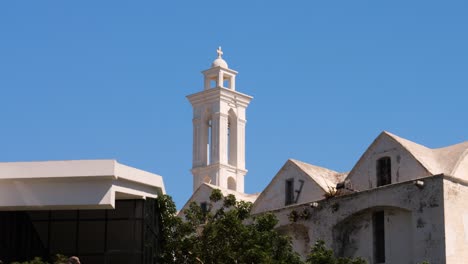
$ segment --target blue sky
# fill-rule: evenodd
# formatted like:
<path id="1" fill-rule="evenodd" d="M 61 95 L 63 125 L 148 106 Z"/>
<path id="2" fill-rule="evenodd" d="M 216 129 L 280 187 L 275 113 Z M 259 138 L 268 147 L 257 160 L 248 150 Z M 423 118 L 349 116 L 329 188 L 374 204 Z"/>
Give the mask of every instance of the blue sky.
<path id="1" fill-rule="evenodd" d="M 468 1 L 277 1 L 115 1 L 0 1 L 0 161 L 17 161 L 114 158 L 125 164 L 160 174 L 164 177 L 167 190 L 180 208 L 192 192 L 191 160 L 192 148 L 191 107 L 185 96 L 202 90 L 203 78 L 200 72 L 208 68 L 216 56 L 216 48 L 221 45 L 230 68 L 239 71 L 236 87 L 239 91 L 254 96 L 247 113 L 247 161 L 246 192 L 257 192 L 263 189 L 289 157 L 340 171 L 349 171 L 367 147 L 381 131 L 386 130 L 430 147 L 440 147 L 467 140 L 468 56 Z"/>

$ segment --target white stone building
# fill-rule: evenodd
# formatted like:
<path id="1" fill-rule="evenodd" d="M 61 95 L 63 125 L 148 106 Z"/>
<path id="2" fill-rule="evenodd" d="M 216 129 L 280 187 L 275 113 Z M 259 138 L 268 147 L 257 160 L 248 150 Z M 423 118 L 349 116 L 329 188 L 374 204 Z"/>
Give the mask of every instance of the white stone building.
<path id="1" fill-rule="evenodd" d="M 432 149 L 383 131 L 367 149 L 349 173 L 341 173 L 295 160 L 289 159 L 261 193 L 249 195 L 244 193 L 244 178 L 247 172 L 245 165 L 245 133 L 246 109 L 251 97 L 235 91 L 235 73 L 221 57 L 222 52 L 218 50 L 218 58 L 214 61 L 211 69 L 204 71 L 205 79 L 204 91 L 188 96 L 194 108 L 193 131 L 193 161 L 194 193 L 182 210 L 191 202 L 206 203 L 213 188 L 218 188 L 224 193 L 233 193 L 241 200 L 254 201 L 253 213 L 274 212 L 279 220 L 278 230 L 292 237 L 295 250 L 304 257 L 316 240 L 324 240 L 339 256 L 362 257 L 370 263 L 407 264 L 428 261 L 432 264 L 445 263 L 455 264 L 468 262 L 468 141 L 439 149 Z"/>

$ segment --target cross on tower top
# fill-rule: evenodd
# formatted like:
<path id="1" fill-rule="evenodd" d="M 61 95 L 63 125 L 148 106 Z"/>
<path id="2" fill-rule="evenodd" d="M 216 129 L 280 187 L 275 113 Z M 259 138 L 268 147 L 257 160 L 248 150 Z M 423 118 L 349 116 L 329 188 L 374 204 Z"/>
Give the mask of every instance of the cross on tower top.
<path id="1" fill-rule="evenodd" d="M 221 49 L 221 46 L 219 46 L 217 50 L 218 58 L 222 58 L 220 57 L 224 54 L 223 53 Z"/>

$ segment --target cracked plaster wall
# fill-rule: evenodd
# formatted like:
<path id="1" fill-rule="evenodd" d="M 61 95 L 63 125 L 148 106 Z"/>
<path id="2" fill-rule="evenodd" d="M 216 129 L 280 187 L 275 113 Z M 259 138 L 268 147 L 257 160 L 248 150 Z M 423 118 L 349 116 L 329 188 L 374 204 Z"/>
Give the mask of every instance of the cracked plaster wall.
<path id="1" fill-rule="evenodd" d="M 425 184 L 423 188 L 416 187 L 412 181 L 390 185 L 354 194 L 318 201 L 319 208 L 310 208 L 309 203 L 279 210 L 275 212 L 280 221 L 279 228 L 292 224 L 288 218 L 292 210 L 300 212 L 306 209 L 310 212 L 310 216 L 306 218 L 300 218 L 295 222 L 307 227 L 311 245 L 318 240 L 324 240 L 328 246 L 339 249 L 335 240 L 341 227 L 346 226 L 347 238 L 351 243 L 345 244 L 341 254 L 351 256 L 363 256 L 372 264 L 373 250 L 371 216 L 372 212 L 384 210 L 385 214 L 386 250 L 387 264 L 419 263 L 428 260 L 431 264 L 440 263 L 445 263 L 445 244 L 443 186 L 444 180 L 440 175 L 424 179 Z"/>
<path id="2" fill-rule="evenodd" d="M 466 205 L 468 201 L 468 188 L 465 186 L 459 183 L 446 180 L 444 186 L 445 210 L 446 246 L 447 264 L 452 264 L 465 263 L 468 258 L 468 212 L 466 209 Z"/>

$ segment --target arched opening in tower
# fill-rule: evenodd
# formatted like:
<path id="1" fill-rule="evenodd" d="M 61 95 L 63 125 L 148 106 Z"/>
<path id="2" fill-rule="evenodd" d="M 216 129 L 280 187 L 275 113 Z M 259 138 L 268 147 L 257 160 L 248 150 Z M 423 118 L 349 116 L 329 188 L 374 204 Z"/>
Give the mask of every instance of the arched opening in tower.
<path id="1" fill-rule="evenodd" d="M 237 117 L 235 113 L 232 109 L 229 110 L 228 119 L 227 140 L 227 160 L 229 165 L 236 166 L 237 162 Z"/>
<path id="2" fill-rule="evenodd" d="M 237 189 L 237 185 L 236 181 L 233 177 L 229 177 L 228 180 L 228 189 L 236 191 Z"/>

